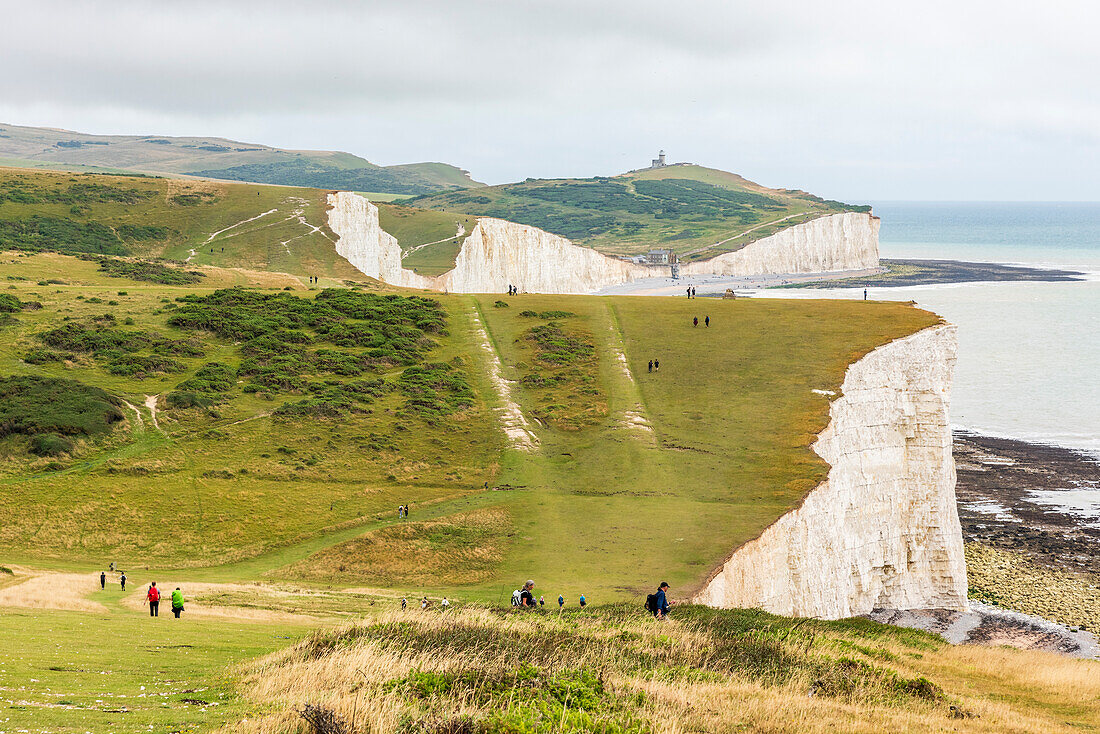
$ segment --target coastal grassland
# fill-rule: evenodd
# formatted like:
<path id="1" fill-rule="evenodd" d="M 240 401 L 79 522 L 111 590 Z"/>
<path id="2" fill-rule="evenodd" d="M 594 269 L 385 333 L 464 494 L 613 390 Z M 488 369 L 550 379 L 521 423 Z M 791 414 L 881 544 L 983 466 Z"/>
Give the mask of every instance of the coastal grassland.
<path id="1" fill-rule="evenodd" d="M 465 605 L 445 611 L 382 612 L 340 628 L 320 630 L 295 645 L 240 667 L 243 695 L 269 713 L 225 728 L 225 732 L 309 731 L 295 710 L 308 704 L 332 713 L 358 732 L 682 732 L 686 731 L 853 732 L 909 731 L 960 732 L 1080 731 L 1100 725 L 1100 683 L 1094 662 L 1017 651 L 951 647 L 933 635 L 856 620 L 829 622 L 782 618 L 755 611 L 679 607 L 669 623 L 657 623 L 630 604 L 580 609 L 571 605 L 563 612 L 522 612 Z"/>
<path id="2" fill-rule="evenodd" d="M 0 636 L 7 642 L 0 647 L 0 731 L 90 732 L 207 731 L 262 709 L 240 696 L 226 667 L 288 645 L 306 633 L 306 626 L 234 620 L 172 619 L 170 613 L 154 621 L 145 614 L 121 611 L 117 606 L 120 591 L 95 592 L 95 597 L 109 605 L 98 613 L 6 609 L 0 610 Z"/>
<path id="3" fill-rule="evenodd" d="M 0 249 L 124 256 L 159 257 L 196 264 L 358 280 L 363 276 L 334 251 L 335 236 L 326 226 L 327 193 L 321 190 L 206 181 L 0 168 Z"/>
<path id="4" fill-rule="evenodd" d="M 1005 608 L 1037 616 L 1066 625 L 1083 628 L 1095 633 L 1100 632 L 1100 575 L 1055 570 L 1033 562 L 1025 555 L 995 548 L 977 543 L 968 543 L 965 548 L 968 574 L 970 598 Z"/>
<path id="5" fill-rule="evenodd" d="M 378 204 L 380 225 L 382 229 L 396 238 L 405 254 L 402 260 L 403 266 L 424 275 L 437 276 L 453 268 L 458 253 L 465 238 L 477 224 L 477 218 L 457 213 L 436 211 L 394 204 Z"/>
<path id="6" fill-rule="evenodd" d="M 441 514 L 494 506 L 506 509 L 513 520 L 505 541 L 491 541 L 504 550 L 494 579 L 466 585 L 424 584 L 430 591 L 504 600 L 519 579 L 534 578 L 547 597 L 636 598 L 658 578 L 668 578 L 680 596 L 688 596 L 727 555 L 790 509 L 826 476 L 827 465 L 808 448 L 828 419 L 828 400 L 811 390 L 838 390 L 847 365 L 881 344 L 939 322 L 935 315 L 896 303 L 741 301 L 692 301 L 671 299 L 526 296 L 507 298 L 462 296 L 479 314 L 525 416 L 547 415 L 546 381 L 557 369 L 539 362 L 530 336 L 532 329 L 551 324 L 587 340 L 582 380 L 555 383 L 557 405 L 604 406 L 577 422 L 544 421 L 535 429 L 541 444 L 536 452 L 505 451 L 490 490 L 439 506 Z M 347 542 L 311 559 L 331 571 L 330 581 L 354 586 L 357 574 L 337 568 L 353 569 L 359 545 Z M 395 557 L 425 550 L 395 535 L 386 539 Z M 648 418 L 652 432 L 627 422 L 631 410 Z M 710 314 L 713 326 L 692 328 L 691 317 Z M 660 359 L 660 371 L 647 373 L 647 361 Z M 633 376 L 627 376 L 617 355 L 622 351 Z M 570 350 L 578 345 L 567 337 L 561 345 Z"/>
<path id="7" fill-rule="evenodd" d="M 671 248 L 685 260 L 701 259 L 734 250 L 778 230 L 820 216 L 846 211 L 866 211 L 870 208 L 826 200 L 800 191 L 768 189 L 733 174 L 692 164 L 632 172 L 621 176 L 584 179 L 529 179 L 525 182 L 419 196 L 403 203 L 411 206 L 499 218 L 534 226 L 613 255 L 638 255 L 654 247 Z"/>
<path id="8" fill-rule="evenodd" d="M 3 292 L 41 307 L 12 314 L 0 327 L 0 375 L 67 380 L 117 397 L 122 420 L 110 420 L 112 430 L 91 435 L 74 431 L 60 450 L 36 456 L 27 432 L 0 439 L 0 553 L 5 559 L 84 567 L 108 557 L 117 562 L 196 567 L 265 558 L 273 565 L 222 572 L 255 576 L 295 559 L 291 547 L 308 554 L 319 535 L 337 542 L 353 526 L 361 534 L 403 502 L 422 508 L 472 491 L 493 475 L 500 439 L 483 404 L 481 380 L 460 336 L 466 313 L 434 300 L 337 289 L 315 292 L 255 289 L 219 290 L 205 285 L 245 275 L 209 267 L 201 284 L 170 286 L 104 276 L 92 263 L 53 253 L 0 256 L 0 282 L 10 283 Z M 65 274 L 64 284 L 38 285 L 37 277 L 55 269 Z M 158 349 L 168 349 L 171 369 L 155 370 Z M 239 335 L 222 329 L 218 323 L 258 332 Z"/>

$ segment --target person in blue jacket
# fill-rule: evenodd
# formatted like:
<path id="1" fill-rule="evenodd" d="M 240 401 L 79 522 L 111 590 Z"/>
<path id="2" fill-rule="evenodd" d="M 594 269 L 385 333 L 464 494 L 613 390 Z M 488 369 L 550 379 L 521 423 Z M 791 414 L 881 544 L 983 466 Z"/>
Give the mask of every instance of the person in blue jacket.
<path id="1" fill-rule="evenodd" d="M 662 581 L 656 595 L 656 605 L 655 617 L 660 620 L 667 618 L 671 605 L 667 598 L 667 592 L 670 588 L 668 582 Z"/>

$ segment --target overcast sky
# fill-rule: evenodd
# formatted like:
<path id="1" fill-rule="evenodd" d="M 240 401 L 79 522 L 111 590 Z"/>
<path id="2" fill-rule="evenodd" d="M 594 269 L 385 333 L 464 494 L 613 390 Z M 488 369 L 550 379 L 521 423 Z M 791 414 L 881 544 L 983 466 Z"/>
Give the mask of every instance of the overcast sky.
<path id="1" fill-rule="evenodd" d="M 768 185 L 800 188 L 846 200 L 916 199 L 1100 200 L 1100 6 L 1092 2 L 856 2 L 845 0 L 803 2 L 550 0 L 240 1 L 158 3 L 0 0 L 0 122 L 70 128 L 82 132 L 222 136 L 284 147 L 345 150 L 383 164 L 440 159 L 467 168 L 480 180 L 495 183 L 525 178 L 611 174 L 646 165 L 660 147 L 675 161 L 692 161 L 741 173 Z"/>

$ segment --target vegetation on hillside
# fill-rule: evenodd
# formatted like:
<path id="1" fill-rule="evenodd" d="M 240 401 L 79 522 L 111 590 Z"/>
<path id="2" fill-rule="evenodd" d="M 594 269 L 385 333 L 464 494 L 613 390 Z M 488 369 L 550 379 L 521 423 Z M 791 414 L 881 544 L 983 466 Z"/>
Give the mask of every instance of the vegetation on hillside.
<path id="1" fill-rule="evenodd" d="M 374 166 L 344 168 L 302 158 L 290 161 L 248 164 L 225 168 L 188 171 L 189 175 L 231 180 L 326 189 L 369 191 L 398 194 L 417 195 L 449 190 L 470 188 L 473 182 L 466 186 L 451 184 L 442 184 L 414 169 L 407 168 L 398 170 Z"/>
<path id="2" fill-rule="evenodd" d="M 0 378 L 0 439 L 16 436 L 28 439 L 30 452 L 40 456 L 54 456 L 72 451 L 74 437 L 92 437 L 109 432 L 118 422 L 124 420 L 119 399 L 103 390 L 72 380 L 32 376 L 10 376 Z"/>

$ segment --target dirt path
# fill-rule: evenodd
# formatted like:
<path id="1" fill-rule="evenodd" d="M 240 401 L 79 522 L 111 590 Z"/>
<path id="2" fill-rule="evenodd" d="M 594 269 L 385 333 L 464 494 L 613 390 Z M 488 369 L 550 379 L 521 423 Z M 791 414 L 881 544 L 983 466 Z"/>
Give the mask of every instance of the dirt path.
<path id="1" fill-rule="evenodd" d="M 214 240 L 219 235 L 244 224 L 251 222 L 278 211 L 278 209 L 274 208 L 258 215 L 241 221 L 213 233 L 202 243 L 203 245 L 208 244 Z"/>
<path id="2" fill-rule="evenodd" d="M 511 384 L 503 377 L 501 361 L 490 339 L 476 306 L 472 317 L 476 335 L 489 360 L 489 377 L 503 406 L 497 409 L 503 429 L 514 448 L 525 451 L 534 451 L 538 445 L 538 439 L 517 403 L 512 399 Z"/>
<path id="3" fill-rule="evenodd" d="M 624 410 L 618 418 L 618 425 L 625 429 L 634 430 L 653 435 L 653 428 L 648 418 L 645 407 L 642 401 L 640 392 L 625 354 L 625 344 L 619 322 L 618 315 L 613 306 L 609 304 L 608 310 L 613 332 L 608 345 L 622 374 L 630 388 L 633 405 Z"/>
<path id="4" fill-rule="evenodd" d="M 402 259 L 426 247 L 445 242 L 461 237 L 466 234 L 465 226 L 460 223 L 457 227 L 456 234 L 451 237 L 445 238 L 432 242 L 422 244 L 411 248 L 402 252 Z"/>
<path id="5" fill-rule="evenodd" d="M 152 424 L 157 430 L 161 430 L 157 420 L 157 402 L 160 396 L 152 395 L 154 396 L 146 395 L 144 405 L 150 410 Z"/>
<path id="6" fill-rule="evenodd" d="M 123 401 L 125 405 L 135 413 L 137 422 L 137 428 L 140 434 L 144 432 L 144 420 L 139 408 L 128 401 Z"/>

